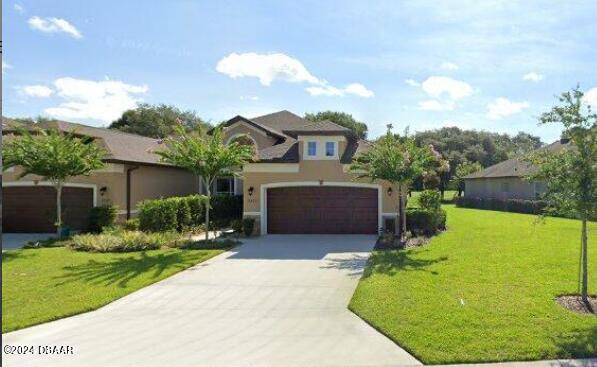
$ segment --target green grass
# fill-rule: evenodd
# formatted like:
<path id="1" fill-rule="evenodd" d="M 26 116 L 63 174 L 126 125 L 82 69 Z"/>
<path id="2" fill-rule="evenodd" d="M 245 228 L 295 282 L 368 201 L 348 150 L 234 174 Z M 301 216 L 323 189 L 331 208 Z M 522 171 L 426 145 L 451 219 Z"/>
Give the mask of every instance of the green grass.
<path id="1" fill-rule="evenodd" d="M 2 333 L 96 309 L 110 302 L 198 263 L 206 260 L 222 252 L 222 250 L 157 250 L 133 253 L 97 253 L 79 252 L 64 247 L 9 251 L 2 254 Z"/>
<path id="2" fill-rule="evenodd" d="M 402 251 L 375 251 L 350 303 L 350 309 L 427 364 L 590 357 L 597 355 L 597 317 L 576 314 L 561 307 L 553 301 L 557 295 L 578 292 L 580 221 L 548 217 L 544 223 L 537 223 L 536 217 L 522 214 L 458 208 L 450 205 L 445 207 L 448 213 L 448 230 L 436 237 L 425 247 Z M 589 292 L 597 293 L 597 251 L 589 251 Z M 591 222 L 589 240 L 595 237 L 597 225 Z"/>

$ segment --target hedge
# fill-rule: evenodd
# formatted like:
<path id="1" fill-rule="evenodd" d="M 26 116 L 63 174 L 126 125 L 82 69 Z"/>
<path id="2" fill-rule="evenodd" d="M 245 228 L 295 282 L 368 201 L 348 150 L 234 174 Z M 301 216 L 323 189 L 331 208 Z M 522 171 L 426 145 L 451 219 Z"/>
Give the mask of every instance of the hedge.
<path id="1" fill-rule="evenodd" d="M 456 197 L 455 202 L 457 207 L 491 210 L 511 212 L 530 214 L 540 214 L 546 206 L 546 202 L 539 200 L 511 199 L 482 198 L 460 197 Z"/>
<path id="2" fill-rule="evenodd" d="M 89 232 L 100 233 L 104 227 L 109 227 L 114 225 L 117 215 L 117 211 L 115 206 L 109 205 L 101 206 L 93 207 L 90 212 L 89 217 Z"/>
<path id="3" fill-rule="evenodd" d="M 429 236 L 446 229 L 446 213 L 443 209 L 435 210 L 430 210 L 419 208 L 408 208 L 406 211 L 406 215 L 407 229 L 416 235 L 424 235 Z"/>
<path id="4" fill-rule="evenodd" d="M 184 231 L 190 228 L 197 227 L 203 225 L 205 220 L 205 205 L 207 201 L 207 197 L 202 195 L 192 195 L 184 197 L 174 197 L 162 199 L 150 200 L 146 200 L 140 203 L 138 215 L 139 223 L 139 228 L 143 231 L 157 232 L 168 231 Z M 215 195 L 211 199 L 210 222 L 214 228 L 221 228 L 229 225 L 233 219 L 242 219 L 242 212 L 243 200 L 242 196 Z"/>

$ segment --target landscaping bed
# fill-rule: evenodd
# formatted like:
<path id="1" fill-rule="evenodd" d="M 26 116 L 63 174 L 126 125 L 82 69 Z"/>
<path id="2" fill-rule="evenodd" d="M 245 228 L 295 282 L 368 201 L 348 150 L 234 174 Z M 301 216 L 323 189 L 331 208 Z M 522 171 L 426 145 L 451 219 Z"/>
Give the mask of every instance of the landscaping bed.
<path id="1" fill-rule="evenodd" d="M 460 363 L 594 357 L 597 353 L 597 316 L 579 314 L 566 309 L 556 302 L 559 295 L 578 293 L 579 221 L 559 218 L 547 218 L 541 223 L 532 215 L 459 208 L 444 206 L 447 212 L 448 230 L 432 238 L 427 245 L 411 249 L 374 251 L 350 304 L 350 309 L 426 364 Z M 589 274 L 597 274 L 597 251 L 589 252 Z M 597 289 L 597 276 L 589 279 L 589 290 L 594 293 Z M 597 232 L 597 225 L 591 222 L 589 238 L 593 238 Z"/>

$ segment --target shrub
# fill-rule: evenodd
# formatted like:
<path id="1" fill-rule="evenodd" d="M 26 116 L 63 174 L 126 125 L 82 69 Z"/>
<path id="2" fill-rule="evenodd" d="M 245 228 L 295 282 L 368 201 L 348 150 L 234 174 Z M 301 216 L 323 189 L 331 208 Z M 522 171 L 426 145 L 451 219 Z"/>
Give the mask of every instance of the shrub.
<path id="1" fill-rule="evenodd" d="M 238 235 L 242 232 L 243 226 L 242 220 L 238 219 L 235 219 L 231 221 L 231 227 L 234 231 L 236 235 Z"/>
<path id="2" fill-rule="evenodd" d="M 443 209 L 435 210 L 430 210 L 419 208 L 408 208 L 406 217 L 407 221 L 407 230 L 410 230 L 413 234 L 430 236 L 446 228 L 446 213 Z"/>
<path id="3" fill-rule="evenodd" d="M 439 210 L 441 207 L 441 195 L 439 191 L 435 190 L 425 190 L 420 193 L 418 200 L 421 208 L 432 211 Z"/>
<path id="4" fill-rule="evenodd" d="M 135 231 L 139 230 L 139 218 L 132 218 L 127 220 L 126 220 L 123 225 L 124 230 Z"/>
<path id="5" fill-rule="evenodd" d="M 538 200 L 512 199 L 481 198 L 459 197 L 454 200 L 457 207 L 471 208 L 480 209 L 513 212 L 529 214 L 539 214 L 545 208 L 546 204 L 544 201 Z"/>
<path id="6" fill-rule="evenodd" d="M 139 206 L 139 212 L 138 216 L 139 222 L 139 228 L 144 231 L 156 232 L 165 231 L 184 231 L 201 226 L 205 218 L 205 209 L 206 197 L 199 195 L 193 195 L 184 197 L 173 197 L 169 198 L 143 201 Z"/>
<path id="7" fill-rule="evenodd" d="M 243 196 L 235 195 L 236 196 L 226 195 L 216 195 L 211 198 L 211 205 L 210 218 L 215 228 L 221 228 L 230 225 L 231 221 L 235 219 L 241 219 L 243 210 Z"/>
<path id="8" fill-rule="evenodd" d="M 164 246 L 168 246 L 172 247 L 180 245 L 180 242 L 186 241 L 181 235 L 175 232 L 146 233 L 137 231 L 113 231 L 100 234 L 83 234 L 73 236 L 72 241 L 68 246 L 73 249 L 78 251 L 99 252 L 124 252 L 141 251 L 157 249 Z"/>
<path id="9" fill-rule="evenodd" d="M 254 228 L 255 220 L 254 218 L 246 218 L 242 219 L 242 225 L 243 233 L 248 237 L 252 235 L 253 233 Z"/>
<path id="10" fill-rule="evenodd" d="M 116 218 L 117 214 L 116 207 L 111 205 L 107 205 L 105 206 L 101 206 L 93 207 L 90 212 L 89 219 L 89 231 L 96 233 L 101 232 L 104 227 L 109 227 L 114 225 Z"/>

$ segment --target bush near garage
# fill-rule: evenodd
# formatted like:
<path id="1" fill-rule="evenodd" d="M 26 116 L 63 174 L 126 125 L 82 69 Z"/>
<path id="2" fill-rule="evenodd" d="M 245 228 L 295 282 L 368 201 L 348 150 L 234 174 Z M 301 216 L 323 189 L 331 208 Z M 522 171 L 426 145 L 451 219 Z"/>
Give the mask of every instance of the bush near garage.
<path id="1" fill-rule="evenodd" d="M 407 230 L 411 231 L 414 235 L 419 236 L 419 235 L 430 236 L 446 229 L 446 213 L 444 209 L 431 210 L 420 208 L 408 208 L 406 212 Z"/>
<path id="2" fill-rule="evenodd" d="M 433 211 L 438 211 L 441 207 L 441 195 L 439 191 L 435 190 L 423 190 L 418 197 L 419 205 L 422 209 Z"/>
<path id="3" fill-rule="evenodd" d="M 164 232 L 146 233 L 138 231 L 129 231 L 118 230 L 105 232 L 101 234 L 82 234 L 73 236 L 70 243 L 67 246 L 73 250 L 91 252 L 127 252 L 153 250 L 163 247 L 180 247 L 189 241 L 188 237 L 182 235 L 176 232 Z"/>
<path id="4" fill-rule="evenodd" d="M 214 226 L 214 229 L 221 228 L 229 226 L 233 220 L 242 218 L 243 206 L 243 195 L 216 195 L 211 198 L 211 205 L 210 218 L 212 222 L 210 226 Z"/>
<path id="5" fill-rule="evenodd" d="M 99 233 L 106 227 L 112 227 L 116 221 L 117 213 L 116 207 L 112 205 L 101 206 L 93 207 L 90 212 L 89 219 L 89 231 L 95 233 Z"/>

